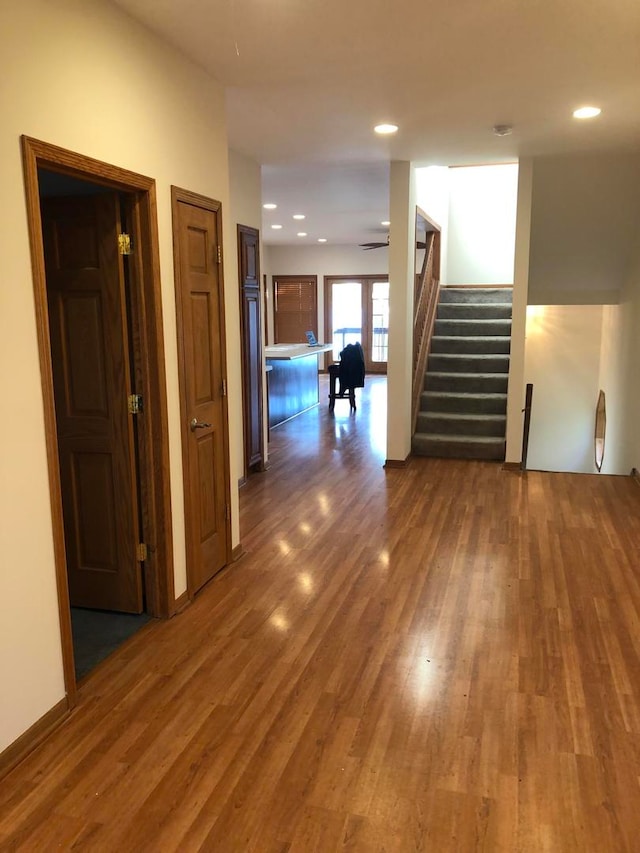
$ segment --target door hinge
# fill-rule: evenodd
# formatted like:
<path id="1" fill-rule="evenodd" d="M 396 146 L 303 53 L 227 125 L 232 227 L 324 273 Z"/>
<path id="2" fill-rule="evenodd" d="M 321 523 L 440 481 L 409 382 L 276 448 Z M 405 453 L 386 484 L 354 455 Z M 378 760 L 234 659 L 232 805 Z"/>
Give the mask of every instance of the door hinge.
<path id="1" fill-rule="evenodd" d="M 231 509 L 229 504 L 225 504 L 225 516 L 227 520 L 231 520 Z"/>
<path id="2" fill-rule="evenodd" d="M 227 396 L 227 383 L 226 379 L 222 379 L 222 396 L 225 397 Z"/>
<path id="3" fill-rule="evenodd" d="M 222 250 L 220 245 L 218 245 L 217 248 L 217 263 L 220 264 L 222 263 Z"/>
<path id="4" fill-rule="evenodd" d="M 129 234 L 123 233 L 118 234 L 118 247 L 120 255 L 131 255 L 133 251 L 132 246 L 131 238 Z"/>
<path id="5" fill-rule="evenodd" d="M 132 394 L 127 397 L 128 411 L 131 414 L 138 414 L 142 412 L 143 408 L 143 400 L 142 395 L 138 394 Z"/>
<path id="6" fill-rule="evenodd" d="M 138 543 L 136 550 L 136 558 L 138 562 L 145 562 L 148 557 L 148 552 L 147 547 L 145 543 Z"/>

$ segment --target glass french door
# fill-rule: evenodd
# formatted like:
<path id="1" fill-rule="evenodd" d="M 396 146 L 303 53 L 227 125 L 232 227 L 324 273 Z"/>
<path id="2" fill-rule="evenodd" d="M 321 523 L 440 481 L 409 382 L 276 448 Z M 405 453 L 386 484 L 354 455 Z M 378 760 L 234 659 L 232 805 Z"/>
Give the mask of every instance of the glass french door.
<path id="1" fill-rule="evenodd" d="M 331 276 L 325 278 L 325 297 L 326 341 L 333 343 L 332 359 L 338 361 L 341 352 L 347 344 L 360 342 L 363 348 L 367 373 L 386 373 L 388 350 L 389 286 L 388 277 L 378 276 L 340 278 Z"/>

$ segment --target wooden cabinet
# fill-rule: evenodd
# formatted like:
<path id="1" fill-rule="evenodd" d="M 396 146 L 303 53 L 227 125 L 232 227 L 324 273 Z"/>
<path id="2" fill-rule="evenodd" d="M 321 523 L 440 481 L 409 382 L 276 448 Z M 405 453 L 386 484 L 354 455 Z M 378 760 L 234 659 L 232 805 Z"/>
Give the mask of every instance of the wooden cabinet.
<path id="1" fill-rule="evenodd" d="M 241 336 L 243 396 L 245 477 L 254 471 L 264 470 L 262 330 L 259 255 L 259 230 L 238 224 L 238 241 L 240 288 Z"/>

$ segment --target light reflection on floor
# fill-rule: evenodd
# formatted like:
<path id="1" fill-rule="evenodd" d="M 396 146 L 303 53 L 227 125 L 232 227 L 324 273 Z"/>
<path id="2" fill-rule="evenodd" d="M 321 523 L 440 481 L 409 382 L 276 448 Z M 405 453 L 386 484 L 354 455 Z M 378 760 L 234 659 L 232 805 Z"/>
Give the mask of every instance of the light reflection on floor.
<path id="1" fill-rule="evenodd" d="M 269 453 L 293 440 L 295 444 L 295 454 L 303 465 L 303 457 L 319 456 L 322 448 L 334 450 L 338 461 L 342 453 L 348 454 L 351 461 L 354 453 L 366 455 L 369 461 L 384 463 L 386 455 L 387 415 L 387 377 L 383 375 L 367 375 L 364 388 L 356 390 L 356 412 L 351 411 L 348 399 L 336 400 L 333 414 L 328 410 L 328 376 L 321 375 L 319 381 L 319 405 L 272 429 Z"/>
<path id="2" fill-rule="evenodd" d="M 356 398 L 357 408 L 355 413 L 351 412 L 348 400 L 340 400 L 336 401 L 333 415 L 327 411 L 326 416 L 334 419 L 334 432 L 336 439 L 344 439 L 355 432 L 359 434 L 367 434 L 370 451 L 384 462 L 386 456 L 387 412 L 387 379 L 385 375 L 366 376 L 365 387 L 356 391 Z M 325 397 L 324 386 L 328 387 L 327 380 L 322 376 L 321 381 L 320 400 Z"/>

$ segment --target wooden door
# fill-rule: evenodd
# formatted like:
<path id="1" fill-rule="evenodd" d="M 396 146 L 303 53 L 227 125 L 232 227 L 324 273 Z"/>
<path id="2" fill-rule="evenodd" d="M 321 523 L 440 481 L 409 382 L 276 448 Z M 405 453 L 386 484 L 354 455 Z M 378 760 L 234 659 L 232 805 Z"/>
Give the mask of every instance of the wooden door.
<path id="1" fill-rule="evenodd" d="M 238 240 L 241 316 L 241 330 L 244 430 L 245 471 L 246 475 L 252 470 L 264 470 L 263 410 L 263 372 L 259 245 L 259 230 L 238 224 Z"/>
<path id="2" fill-rule="evenodd" d="M 131 392 L 126 306 L 122 258 L 118 253 L 119 201 L 116 192 L 87 197 L 46 199 L 41 202 L 56 416 L 69 592 L 71 605 L 137 613 L 143 610 L 141 568 L 138 558 L 138 515 L 132 416 L 128 411 L 128 396 Z"/>
<path id="3" fill-rule="evenodd" d="M 228 437 L 226 395 L 226 368 L 224 358 L 224 310 L 219 248 L 221 244 L 220 211 L 218 203 L 173 188 L 173 216 L 178 332 L 180 351 L 181 396 L 187 560 L 188 592 L 193 595 L 230 560 Z"/>

